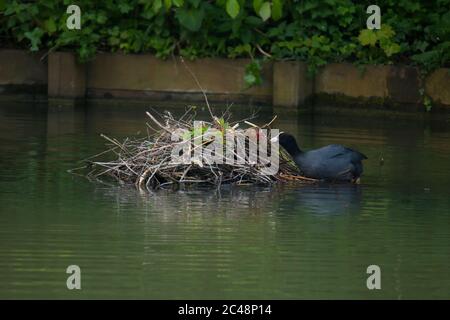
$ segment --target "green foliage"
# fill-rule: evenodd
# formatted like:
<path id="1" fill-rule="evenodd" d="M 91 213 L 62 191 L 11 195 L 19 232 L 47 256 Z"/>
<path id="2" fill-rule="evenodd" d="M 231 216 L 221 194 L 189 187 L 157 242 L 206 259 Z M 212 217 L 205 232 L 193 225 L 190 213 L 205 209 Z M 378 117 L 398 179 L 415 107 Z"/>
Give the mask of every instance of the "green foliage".
<path id="1" fill-rule="evenodd" d="M 272 3 L 272 17 L 275 21 L 279 21 L 277 20 L 281 19 L 283 12 L 283 1 L 281 0 L 273 0 Z"/>
<path id="2" fill-rule="evenodd" d="M 261 75 L 262 67 L 261 62 L 258 60 L 254 60 L 246 66 L 244 80 L 247 88 L 253 86 L 262 84 L 262 79 Z"/>
<path id="3" fill-rule="evenodd" d="M 189 30 L 195 32 L 199 30 L 202 24 L 205 14 L 204 10 L 203 9 L 191 8 L 179 8 L 176 13 L 176 17 L 182 26 Z"/>
<path id="4" fill-rule="evenodd" d="M 265 21 L 269 19 L 271 15 L 271 4 L 268 2 L 263 2 L 260 7 L 258 13 L 261 18 Z"/>
<path id="5" fill-rule="evenodd" d="M 44 32 L 43 31 L 43 30 L 38 27 L 37 27 L 30 31 L 25 32 L 24 36 L 30 41 L 31 45 L 30 49 L 31 51 L 35 51 L 39 50 L 39 46 L 41 43 L 41 38 Z"/>
<path id="6" fill-rule="evenodd" d="M 432 99 L 425 93 L 425 88 L 421 87 L 423 88 L 419 89 L 419 94 L 421 95 L 423 106 L 425 107 L 425 111 L 427 112 L 431 112 L 433 105 Z"/>
<path id="7" fill-rule="evenodd" d="M 382 19 L 382 30 L 366 30 L 366 8 L 372 1 L 332 0 L 220 0 L 212 1 L 190 0 L 79 0 L 75 2 L 82 10 L 82 30 L 68 30 L 66 26 L 66 7 L 74 2 L 70 0 L 55 1 L 51 0 L 30 1 L 0 0 L 0 41 L 2 46 L 26 47 L 32 50 L 75 50 L 82 61 L 90 60 L 98 51 L 133 53 L 150 52 L 163 59 L 175 53 L 190 59 L 202 57 L 250 57 L 255 61 L 248 66 L 245 80 L 247 84 L 260 84 L 261 57 L 269 55 L 274 59 L 298 59 L 308 62 L 310 72 L 327 63 L 345 61 L 361 63 L 407 63 L 419 66 L 428 71 L 440 66 L 449 66 L 450 56 L 450 0 L 381 0 L 376 3 L 381 7 Z"/>
<path id="8" fill-rule="evenodd" d="M 236 18 L 239 13 L 240 9 L 240 6 L 238 1 L 236 0 L 227 0 L 226 6 L 226 10 L 227 12 L 233 19 Z"/>
<path id="9" fill-rule="evenodd" d="M 360 34 L 358 38 L 360 42 L 363 46 L 369 45 L 374 47 L 377 41 L 377 36 L 375 32 L 373 30 L 365 29 L 366 30 L 361 30 Z"/>
<path id="10" fill-rule="evenodd" d="M 371 47 L 372 49 L 368 56 L 372 61 L 375 60 L 376 61 L 384 59 L 384 57 L 389 57 L 401 51 L 400 45 L 395 42 L 394 37 L 395 33 L 392 29 L 388 24 L 384 24 L 380 30 L 373 30 L 365 29 L 360 32 L 358 39 L 361 45 Z M 376 56 L 374 59 L 374 55 Z"/>
<path id="11" fill-rule="evenodd" d="M 222 117 L 218 119 L 217 122 L 221 131 L 222 131 L 222 133 L 226 132 L 230 127 L 229 123 Z"/>
<path id="12" fill-rule="evenodd" d="M 426 111 L 429 112 L 432 110 L 432 101 L 430 97 L 426 96 L 424 96 L 424 100 L 423 101 Z"/>

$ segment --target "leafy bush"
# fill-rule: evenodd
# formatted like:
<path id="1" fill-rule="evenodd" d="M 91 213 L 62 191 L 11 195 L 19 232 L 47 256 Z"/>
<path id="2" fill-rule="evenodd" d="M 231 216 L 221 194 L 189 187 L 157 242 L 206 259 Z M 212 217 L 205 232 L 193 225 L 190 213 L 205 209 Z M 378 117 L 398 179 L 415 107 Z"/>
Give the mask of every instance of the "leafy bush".
<path id="1" fill-rule="evenodd" d="M 200 57 L 241 57 L 283 59 L 299 59 L 308 62 L 311 70 L 330 62 L 348 61 L 362 63 L 406 63 L 419 65 L 427 70 L 449 65 L 450 55 L 450 0 L 377 0 L 382 12 L 382 30 L 366 30 L 366 8 L 374 1 L 328 0 L 251 0 L 219 0 L 215 1 L 187 0 L 66 0 L 58 1 L 44 0 L 34 1 L 0 0 L 0 41 L 2 46 L 27 47 L 31 50 L 75 50 L 82 61 L 86 61 L 100 51 L 132 53 L 149 52 L 164 58 L 176 53 L 192 59 Z M 77 4 L 81 9 L 82 30 L 68 30 L 66 26 L 66 7 L 71 4 Z M 259 83 L 258 71 L 260 66 L 258 61 L 248 67 L 248 82 Z"/>

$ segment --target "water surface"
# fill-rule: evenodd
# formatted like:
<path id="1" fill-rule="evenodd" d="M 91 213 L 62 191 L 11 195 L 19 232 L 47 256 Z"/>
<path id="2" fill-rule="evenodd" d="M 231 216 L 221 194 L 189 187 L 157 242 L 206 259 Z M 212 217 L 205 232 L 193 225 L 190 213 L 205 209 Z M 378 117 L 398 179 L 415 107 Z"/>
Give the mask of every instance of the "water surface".
<path id="1" fill-rule="evenodd" d="M 144 108 L 95 106 L 72 110 L 48 110 L 45 106 L 2 104 L 0 109 L 0 298 L 207 298 L 241 299 L 364 298 L 373 299 L 450 298 L 450 123 L 421 120 L 397 120 L 328 116 L 279 117 L 278 127 L 297 136 L 303 148 L 308 149 L 332 143 L 341 143 L 360 150 L 368 156 L 361 186 L 321 185 L 310 186 L 284 185 L 272 188 L 232 187 L 218 190 L 163 191 L 150 194 L 123 187 L 94 184 L 65 172 L 79 165 L 77 161 L 102 150 L 104 145 L 100 132 L 119 138 L 146 133 Z M 66 289 L 66 267 L 73 264 L 81 266 L 82 291 Z M 366 268 L 373 264 L 380 265 L 382 274 L 382 290 L 368 290 Z M 263 114 L 264 119 L 270 119 L 270 114 Z"/>

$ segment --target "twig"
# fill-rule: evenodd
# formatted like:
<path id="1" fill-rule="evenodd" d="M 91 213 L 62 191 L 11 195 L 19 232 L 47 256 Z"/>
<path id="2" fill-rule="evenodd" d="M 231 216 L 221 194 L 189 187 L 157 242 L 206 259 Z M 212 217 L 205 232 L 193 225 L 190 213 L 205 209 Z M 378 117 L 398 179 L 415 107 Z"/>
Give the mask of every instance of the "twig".
<path id="1" fill-rule="evenodd" d="M 214 115 L 209 104 L 209 102 L 205 91 L 200 84 L 200 83 L 195 75 L 187 65 L 184 60 L 183 57 L 180 57 L 181 61 L 186 69 L 190 74 L 193 78 L 197 85 L 201 91 L 204 97 L 207 107 L 212 118 L 214 119 Z"/>

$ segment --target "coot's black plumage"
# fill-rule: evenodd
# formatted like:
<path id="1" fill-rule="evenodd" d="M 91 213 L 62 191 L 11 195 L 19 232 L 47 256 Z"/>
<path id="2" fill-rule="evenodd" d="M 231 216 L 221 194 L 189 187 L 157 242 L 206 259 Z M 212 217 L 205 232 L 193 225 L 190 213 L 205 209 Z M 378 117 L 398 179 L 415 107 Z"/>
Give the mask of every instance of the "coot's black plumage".
<path id="1" fill-rule="evenodd" d="M 355 150 L 340 145 L 334 144 L 317 149 L 304 152 L 299 148 L 295 139 L 292 135 L 284 133 L 279 134 L 279 143 L 291 156 L 299 168 L 306 177 L 323 180 L 332 181 L 337 181 L 358 182 L 363 170 L 362 160 L 367 158 L 365 155 Z"/>

